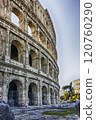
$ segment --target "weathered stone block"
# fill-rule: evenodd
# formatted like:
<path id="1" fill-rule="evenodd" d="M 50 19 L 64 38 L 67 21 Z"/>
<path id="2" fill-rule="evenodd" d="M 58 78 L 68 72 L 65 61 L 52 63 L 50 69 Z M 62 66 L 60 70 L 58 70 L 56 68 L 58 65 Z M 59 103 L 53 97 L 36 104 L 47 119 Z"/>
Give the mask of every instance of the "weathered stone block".
<path id="1" fill-rule="evenodd" d="M 11 110 L 10 106 L 4 102 L 5 101 L 0 100 L 0 120 L 14 120 L 15 119 L 14 114 Z"/>

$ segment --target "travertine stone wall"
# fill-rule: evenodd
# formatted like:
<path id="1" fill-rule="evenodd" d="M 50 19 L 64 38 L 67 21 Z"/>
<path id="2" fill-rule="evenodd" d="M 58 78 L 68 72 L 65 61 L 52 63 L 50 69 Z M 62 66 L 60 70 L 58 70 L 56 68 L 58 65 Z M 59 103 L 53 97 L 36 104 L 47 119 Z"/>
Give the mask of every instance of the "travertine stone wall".
<path id="1" fill-rule="evenodd" d="M 57 63 L 56 37 L 55 34 L 54 28 L 49 14 L 47 10 L 44 10 L 44 9 L 41 5 L 38 0 L 32 0 L 34 1 L 28 0 L 0 0 L 0 98 L 1 100 L 5 100 L 7 102 L 12 106 L 20 106 L 37 105 L 58 104 L 59 102 L 59 82 L 58 78 L 59 70 Z M 14 19 L 16 19 L 11 16 L 13 15 L 17 16 L 18 20 L 19 20 L 18 25 L 16 25 Z M 30 35 L 28 29 L 30 29 L 31 33 Z"/>

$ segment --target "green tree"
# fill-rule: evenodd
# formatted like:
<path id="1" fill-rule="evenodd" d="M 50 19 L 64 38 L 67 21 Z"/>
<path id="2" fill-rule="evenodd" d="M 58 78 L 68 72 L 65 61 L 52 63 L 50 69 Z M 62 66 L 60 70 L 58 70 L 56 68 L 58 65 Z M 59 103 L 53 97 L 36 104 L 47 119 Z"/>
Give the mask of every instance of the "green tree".
<path id="1" fill-rule="evenodd" d="M 60 100 L 63 101 L 77 101 L 75 100 L 80 99 L 80 94 L 78 93 L 79 94 L 74 94 L 72 86 L 72 82 L 71 81 L 70 85 L 63 86 L 62 89 L 63 91 L 70 90 L 68 91 L 63 95 L 65 96 L 60 97 Z"/>

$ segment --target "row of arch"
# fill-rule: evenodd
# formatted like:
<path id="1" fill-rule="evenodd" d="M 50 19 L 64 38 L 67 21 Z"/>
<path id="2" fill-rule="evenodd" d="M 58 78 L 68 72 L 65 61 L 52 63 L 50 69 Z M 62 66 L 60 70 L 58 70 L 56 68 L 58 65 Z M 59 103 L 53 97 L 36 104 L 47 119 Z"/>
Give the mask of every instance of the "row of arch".
<path id="1" fill-rule="evenodd" d="M 11 44 L 11 54 L 10 58 L 18 62 L 24 63 L 23 62 L 24 48 L 23 47 L 19 41 L 13 40 Z M 41 66 L 41 71 L 46 74 L 47 74 L 51 75 L 49 76 L 55 79 L 57 79 L 56 72 L 56 70 L 54 68 L 52 63 L 50 61 L 48 65 L 47 59 L 46 59 L 43 57 L 41 57 L 41 64 L 40 62 Z M 28 57 L 29 62 L 29 66 L 35 69 L 38 69 L 38 62 L 39 58 L 38 57 L 38 53 L 35 52 L 37 51 L 31 50 L 29 52 L 29 59 Z"/>
<path id="2" fill-rule="evenodd" d="M 11 106 L 22 106 L 23 98 L 23 89 L 22 84 L 21 82 L 17 80 L 14 80 L 10 82 L 8 92 L 8 104 Z M 35 83 L 31 83 L 28 88 L 27 95 L 28 93 L 28 105 L 30 106 L 34 105 L 34 106 L 38 105 L 38 99 L 39 101 L 38 96 L 38 88 L 36 84 Z M 41 97 L 42 101 L 42 105 L 48 105 L 49 103 L 48 94 L 49 94 L 47 89 L 46 86 L 42 86 L 42 99 Z M 57 104 L 58 102 L 58 98 L 57 94 L 58 95 L 57 91 L 55 91 L 55 95 L 54 97 L 54 92 L 52 88 L 50 88 L 50 104 Z"/>
<path id="3" fill-rule="evenodd" d="M 50 52 L 52 56 L 56 59 L 56 55 L 55 51 L 54 51 L 52 46 L 49 40 L 44 37 L 46 36 L 42 33 L 44 32 L 38 31 L 37 30 L 35 23 L 34 23 L 30 20 L 28 20 L 27 23 L 26 27 L 28 28 L 26 28 L 29 35 L 33 37 L 31 38 L 34 38 L 36 41 L 37 38 L 35 37 L 39 37 L 39 41 L 42 45 L 43 46 Z M 12 23 L 13 23 L 22 29 L 23 29 L 24 26 L 23 25 L 24 20 L 22 19 L 24 19 L 22 13 L 20 13 L 20 12 L 17 8 L 13 8 L 12 11 L 11 15 L 11 19 Z"/>

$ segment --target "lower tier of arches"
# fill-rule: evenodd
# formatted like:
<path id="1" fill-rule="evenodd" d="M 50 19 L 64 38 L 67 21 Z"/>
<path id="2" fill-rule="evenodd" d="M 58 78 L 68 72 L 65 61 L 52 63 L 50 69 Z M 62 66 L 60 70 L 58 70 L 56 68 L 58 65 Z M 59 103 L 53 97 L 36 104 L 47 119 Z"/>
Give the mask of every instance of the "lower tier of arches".
<path id="1" fill-rule="evenodd" d="M 11 106 L 34 106 L 45 105 L 58 104 L 59 102 L 59 89 L 58 89 L 55 87 L 51 85 L 46 83 L 43 81 L 37 80 L 33 80 L 26 78 L 25 80 L 21 79 L 21 80 L 16 77 L 12 78 L 10 77 L 7 79 L 10 79 L 1 85 L 3 86 L 0 86 L 0 91 L 1 89 L 0 94 L 1 92 L 0 96 L 0 100 L 1 99 L 5 101 Z M 7 75 L 5 76 L 7 77 Z"/>

